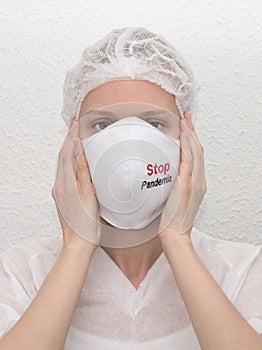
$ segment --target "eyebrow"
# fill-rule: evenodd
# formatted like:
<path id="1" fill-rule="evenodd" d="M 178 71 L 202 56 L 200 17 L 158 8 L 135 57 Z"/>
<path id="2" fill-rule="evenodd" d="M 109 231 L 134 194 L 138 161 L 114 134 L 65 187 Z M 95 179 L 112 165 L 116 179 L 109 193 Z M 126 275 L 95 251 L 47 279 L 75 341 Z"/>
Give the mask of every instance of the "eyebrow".
<path id="1" fill-rule="evenodd" d="M 145 111 L 137 114 L 137 113 L 134 114 L 138 117 L 154 116 L 159 115 L 162 113 L 164 113 L 175 114 L 165 109 L 159 109 L 157 110 Z M 87 115 L 92 112 L 96 115 L 107 116 L 113 117 L 117 117 L 118 116 L 110 111 L 108 111 L 91 110 L 85 114 L 83 115 Z"/>

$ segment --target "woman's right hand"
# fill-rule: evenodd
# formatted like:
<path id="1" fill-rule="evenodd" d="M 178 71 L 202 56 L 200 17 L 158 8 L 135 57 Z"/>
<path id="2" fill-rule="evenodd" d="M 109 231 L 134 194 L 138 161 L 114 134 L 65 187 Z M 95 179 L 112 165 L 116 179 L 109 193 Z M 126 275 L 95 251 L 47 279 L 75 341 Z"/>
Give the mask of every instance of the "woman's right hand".
<path id="1" fill-rule="evenodd" d="M 74 245 L 87 246 L 93 253 L 100 241 L 101 235 L 100 219 L 99 210 L 94 187 L 92 183 L 88 165 L 79 135 L 79 121 L 73 117 L 64 143 L 59 155 L 56 177 L 52 190 L 52 196 L 55 202 L 59 218 L 63 233 L 63 238 L 64 246 L 69 246 Z"/>

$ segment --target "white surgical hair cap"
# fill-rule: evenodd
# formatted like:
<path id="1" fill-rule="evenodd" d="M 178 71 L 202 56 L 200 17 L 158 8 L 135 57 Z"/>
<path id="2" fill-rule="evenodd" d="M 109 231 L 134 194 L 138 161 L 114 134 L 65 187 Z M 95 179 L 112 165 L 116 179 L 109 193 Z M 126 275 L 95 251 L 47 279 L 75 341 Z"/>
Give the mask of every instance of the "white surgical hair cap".
<path id="1" fill-rule="evenodd" d="M 162 35 L 156 34 L 142 27 L 125 27 L 115 29 L 109 32 L 103 39 L 99 40 L 92 45 L 84 49 L 80 61 L 66 72 L 63 88 L 63 103 L 61 115 L 68 127 L 73 116 L 79 117 L 82 102 L 88 93 L 95 88 L 109 81 L 125 79 L 145 80 L 159 85 L 165 90 L 176 97 L 176 104 L 181 117 L 185 111 L 189 111 L 193 122 L 192 116 L 195 108 L 195 98 L 200 88 L 189 65 L 172 44 L 166 41 Z"/>

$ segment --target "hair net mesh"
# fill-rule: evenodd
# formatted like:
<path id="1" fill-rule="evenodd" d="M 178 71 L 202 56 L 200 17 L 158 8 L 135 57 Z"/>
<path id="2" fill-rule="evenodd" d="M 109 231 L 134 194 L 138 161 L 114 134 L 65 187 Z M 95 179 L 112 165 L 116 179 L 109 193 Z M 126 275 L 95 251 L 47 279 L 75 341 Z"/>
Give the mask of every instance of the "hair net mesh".
<path id="1" fill-rule="evenodd" d="M 166 41 L 162 35 L 156 34 L 142 27 L 125 27 L 112 30 L 102 39 L 97 41 L 92 45 L 84 49 L 80 61 L 66 72 L 63 89 L 63 103 L 61 115 L 68 126 L 72 117 L 75 116 L 78 118 L 82 102 L 88 93 L 95 88 L 109 81 L 125 79 L 145 80 L 160 85 L 162 88 L 176 97 L 176 103 L 179 113 L 182 115 L 185 110 L 189 111 L 193 122 L 192 116 L 195 108 L 195 98 L 200 88 L 188 63 L 170 43 Z"/>

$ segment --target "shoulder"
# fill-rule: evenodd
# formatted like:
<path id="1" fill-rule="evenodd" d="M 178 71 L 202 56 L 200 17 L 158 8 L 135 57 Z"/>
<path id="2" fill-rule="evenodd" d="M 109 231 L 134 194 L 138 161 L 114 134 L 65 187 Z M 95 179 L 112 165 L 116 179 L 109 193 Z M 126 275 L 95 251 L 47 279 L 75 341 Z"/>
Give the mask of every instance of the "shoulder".
<path id="1" fill-rule="evenodd" d="M 254 245 L 247 243 L 241 243 L 214 238 L 194 228 L 192 231 L 192 241 L 197 253 L 205 265 L 228 298 L 234 305 L 241 314 L 258 333 L 262 334 L 262 272 L 262 245 Z"/>
<path id="2" fill-rule="evenodd" d="M 262 334 L 262 272 L 262 251 L 261 251 L 257 258 L 253 262 L 245 279 L 241 286 L 240 290 L 235 302 L 235 305 L 238 310 L 251 325 L 256 331 Z"/>
<path id="3" fill-rule="evenodd" d="M 55 238 L 49 238 L 35 239 L 29 240 L 23 244 L 15 244 L 11 246 L 2 252 L 0 254 L 0 260 L 6 260 L 12 259 L 13 262 L 25 261 L 31 258 L 36 254 L 47 252 L 57 254 L 61 248 L 62 241 L 60 237 Z"/>
<path id="4" fill-rule="evenodd" d="M 191 235 L 192 242 L 196 252 L 228 297 L 232 302 L 236 299 L 242 286 L 250 273 L 253 266 L 261 263 L 262 246 L 260 245 L 256 246 L 249 243 L 234 242 L 229 240 L 218 239 L 210 236 L 206 233 L 204 233 L 193 227 Z"/>
<path id="5" fill-rule="evenodd" d="M 48 273 L 52 267 L 60 250 L 62 240 L 58 238 L 46 239 L 32 240 L 28 241 L 24 244 L 16 245 L 11 246 L 0 254 L 0 337 L 12 327 L 17 321 L 31 302 L 40 288 Z"/>
<path id="6" fill-rule="evenodd" d="M 19 244 L 13 245 L 0 254 L 0 284 L 5 280 L 6 282 L 11 279 L 22 285 L 26 286 L 27 283 L 34 282 L 36 288 L 38 289 L 54 263 L 61 248 L 62 242 L 62 238 L 50 238 L 48 239 L 40 239 L 30 240 L 23 244 Z"/>
<path id="7" fill-rule="evenodd" d="M 248 258 L 252 260 L 256 259 L 261 253 L 262 245 L 254 245 L 249 243 L 237 242 L 229 240 L 219 239 L 211 236 L 193 227 L 191 236 L 192 242 L 196 251 L 200 254 L 211 253 L 215 253 L 223 258 L 227 265 L 231 267 L 237 267 L 243 262 L 243 258 Z"/>

